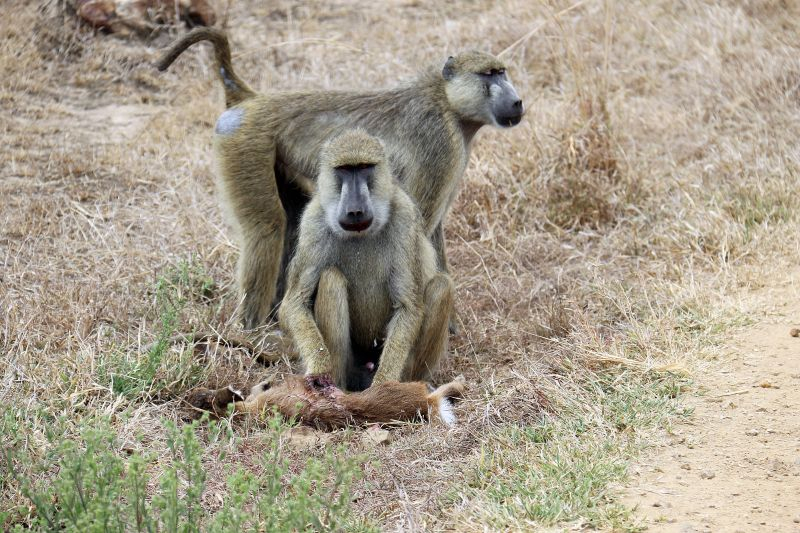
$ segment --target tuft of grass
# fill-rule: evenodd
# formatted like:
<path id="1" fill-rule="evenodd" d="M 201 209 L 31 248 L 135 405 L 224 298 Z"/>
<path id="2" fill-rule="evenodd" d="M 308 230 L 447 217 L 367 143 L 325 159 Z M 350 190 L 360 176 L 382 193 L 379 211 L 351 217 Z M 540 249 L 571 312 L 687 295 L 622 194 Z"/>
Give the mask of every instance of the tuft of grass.
<path id="1" fill-rule="evenodd" d="M 798 203 L 794 191 L 784 189 L 782 190 L 763 186 L 762 184 L 755 185 L 749 184 L 737 184 L 730 193 L 725 206 L 727 211 L 734 220 L 744 226 L 746 232 L 751 232 L 761 225 L 778 224 L 790 221 L 795 215 Z"/>
<path id="2" fill-rule="evenodd" d="M 464 521 L 477 520 L 499 530 L 513 529 L 522 524 L 552 525 L 557 523 L 578 521 L 591 527 L 630 531 L 640 531 L 631 510 L 616 503 L 610 488 L 626 478 L 628 459 L 641 445 L 636 435 L 664 427 L 677 416 L 685 416 L 689 413 L 679 405 L 678 395 L 688 385 L 683 379 L 667 374 L 644 375 L 635 377 L 622 373 L 585 374 L 582 387 L 592 393 L 579 404 L 560 406 L 557 416 L 547 414 L 539 424 L 509 426 L 497 432 L 481 447 L 480 456 L 470 476 L 470 489 L 461 497 L 467 500 L 469 512 Z"/>
<path id="3" fill-rule="evenodd" d="M 547 216 L 549 221 L 561 228 L 598 228 L 615 221 L 624 205 L 627 193 L 625 186 L 623 171 L 616 151 L 605 103 L 601 100 L 597 102 L 586 101 L 580 102 L 578 117 L 562 134 L 560 153 L 556 161 L 552 179 L 547 183 Z"/>
<path id="4" fill-rule="evenodd" d="M 125 351 L 117 350 L 108 356 L 99 369 L 101 382 L 109 382 L 112 393 L 132 398 L 147 396 L 158 399 L 173 397 L 201 382 L 205 376 L 204 365 L 195 358 L 191 349 L 175 350 L 170 342 L 179 327 L 181 315 L 188 302 L 209 302 L 213 296 L 216 285 L 213 279 L 203 270 L 202 266 L 194 261 L 182 261 L 158 278 L 154 290 L 154 297 L 159 326 L 157 339 L 143 352 L 131 358 Z"/>

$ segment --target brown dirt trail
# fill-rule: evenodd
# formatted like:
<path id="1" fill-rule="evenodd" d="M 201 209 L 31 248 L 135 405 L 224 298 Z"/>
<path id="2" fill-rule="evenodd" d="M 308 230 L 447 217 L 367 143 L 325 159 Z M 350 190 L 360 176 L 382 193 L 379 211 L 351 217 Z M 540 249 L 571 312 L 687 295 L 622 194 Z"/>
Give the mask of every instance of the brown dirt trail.
<path id="1" fill-rule="evenodd" d="M 751 295 L 752 300 L 763 313 L 754 324 L 738 334 L 726 345 L 726 359 L 695 378 L 707 392 L 690 400 L 694 413 L 687 424 L 675 428 L 672 442 L 641 463 L 629 489 L 628 503 L 636 505 L 649 531 L 699 532 L 800 531 L 800 339 L 790 336 L 790 329 L 800 327 L 800 271 L 796 271 L 784 284 Z"/>

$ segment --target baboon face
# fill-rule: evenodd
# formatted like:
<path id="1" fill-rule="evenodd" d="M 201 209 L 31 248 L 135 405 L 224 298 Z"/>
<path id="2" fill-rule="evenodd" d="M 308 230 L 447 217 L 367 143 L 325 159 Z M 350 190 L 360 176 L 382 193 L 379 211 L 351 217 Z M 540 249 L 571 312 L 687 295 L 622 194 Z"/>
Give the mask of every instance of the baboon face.
<path id="1" fill-rule="evenodd" d="M 386 167 L 383 145 L 376 139 L 359 130 L 341 135 L 329 142 L 322 155 L 323 169 L 319 178 L 319 188 L 320 200 L 325 211 L 328 226 L 340 237 L 360 237 L 376 233 L 386 224 L 389 214 L 389 199 L 391 195 L 391 180 Z"/>
<path id="2" fill-rule="evenodd" d="M 512 127 L 520 122 L 524 113 L 524 107 L 522 101 L 508 78 L 505 65 L 495 57 L 481 52 L 468 52 L 448 59 L 441 73 L 447 82 L 446 89 L 448 99 L 452 107 L 466 119 L 482 124 L 491 124 L 501 127 Z"/>

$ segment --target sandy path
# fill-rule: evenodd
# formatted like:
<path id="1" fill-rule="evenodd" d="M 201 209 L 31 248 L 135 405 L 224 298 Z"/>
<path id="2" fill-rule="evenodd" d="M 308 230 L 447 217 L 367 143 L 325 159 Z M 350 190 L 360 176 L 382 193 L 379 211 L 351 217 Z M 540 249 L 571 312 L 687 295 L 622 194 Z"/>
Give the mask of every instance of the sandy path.
<path id="1" fill-rule="evenodd" d="M 640 464 L 628 492 L 628 503 L 635 504 L 649 531 L 692 532 L 800 531 L 800 338 L 790 337 L 790 329 L 800 327 L 800 270 L 781 286 L 752 295 L 766 311 L 757 323 L 734 337 L 728 346 L 728 359 L 696 379 L 708 392 L 690 401 L 695 411 L 688 423 L 677 427 L 671 442 Z"/>

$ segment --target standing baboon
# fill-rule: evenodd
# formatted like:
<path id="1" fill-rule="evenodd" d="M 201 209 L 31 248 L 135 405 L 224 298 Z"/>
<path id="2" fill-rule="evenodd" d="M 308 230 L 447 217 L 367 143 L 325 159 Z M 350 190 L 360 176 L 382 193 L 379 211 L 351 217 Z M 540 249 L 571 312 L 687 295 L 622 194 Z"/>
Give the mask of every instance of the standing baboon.
<path id="1" fill-rule="evenodd" d="M 221 30 L 199 27 L 175 42 L 157 65 L 163 71 L 186 49 L 196 42 L 207 40 L 213 42 L 219 75 L 224 87 L 228 110 L 221 115 L 216 125 L 216 147 L 221 170 L 223 191 L 240 231 L 241 248 L 238 273 L 239 288 L 244 292 L 243 322 L 250 329 L 262 323 L 284 291 L 284 270 L 294 250 L 299 216 L 314 187 L 313 181 L 318 172 L 317 156 L 324 141 L 346 128 L 360 127 L 385 141 L 393 173 L 416 203 L 424 220 L 424 232 L 431 238 L 438 255 L 439 267 L 447 273 L 442 224 L 468 162 L 471 140 L 483 125 L 510 127 L 519 123 L 523 114 L 523 104 L 506 75 L 506 67 L 497 57 L 481 52 L 469 52 L 448 58 L 442 70 L 432 69 L 415 80 L 392 89 L 369 91 L 306 91 L 257 94 L 234 73 L 227 37 Z"/>
<path id="2" fill-rule="evenodd" d="M 309 374 L 330 374 L 339 388 L 354 388 L 351 374 L 362 380 L 365 353 L 383 344 L 372 383 L 428 379 L 446 349 L 448 317 L 452 302 L 452 285 L 448 275 L 437 271 L 434 249 L 424 232 L 418 209 L 410 198 L 393 180 L 382 143 L 362 130 L 350 130 L 331 140 L 321 151 L 317 191 L 303 213 L 296 251 L 288 270 L 287 290 L 279 311 L 281 323 L 291 336 Z"/>

